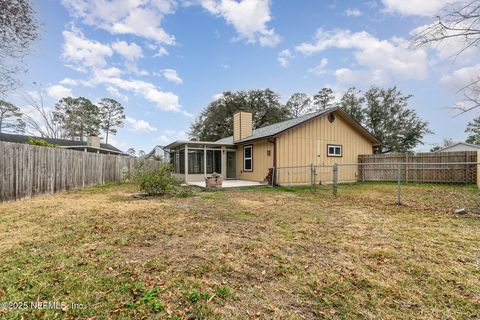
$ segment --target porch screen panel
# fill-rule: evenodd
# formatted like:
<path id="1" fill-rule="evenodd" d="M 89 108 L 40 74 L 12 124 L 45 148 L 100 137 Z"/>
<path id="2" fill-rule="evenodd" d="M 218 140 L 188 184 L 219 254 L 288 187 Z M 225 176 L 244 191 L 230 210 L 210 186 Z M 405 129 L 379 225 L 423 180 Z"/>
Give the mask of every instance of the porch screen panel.
<path id="1" fill-rule="evenodd" d="M 185 172 L 185 151 L 183 150 L 178 150 L 174 152 L 173 163 L 174 161 L 174 169 L 175 173 L 184 174 Z"/>
<path id="2" fill-rule="evenodd" d="M 212 174 L 213 172 L 220 173 L 221 173 L 221 151 L 219 150 L 207 150 L 207 174 Z"/>
<path id="3" fill-rule="evenodd" d="M 203 174 L 204 172 L 204 150 L 188 150 L 188 174 Z"/>

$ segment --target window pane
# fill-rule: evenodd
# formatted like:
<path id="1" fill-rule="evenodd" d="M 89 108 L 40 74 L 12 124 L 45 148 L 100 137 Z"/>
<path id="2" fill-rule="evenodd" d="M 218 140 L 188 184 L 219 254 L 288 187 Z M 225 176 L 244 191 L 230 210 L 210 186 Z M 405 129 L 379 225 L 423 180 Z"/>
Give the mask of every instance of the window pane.
<path id="1" fill-rule="evenodd" d="M 244 150 L 244 157 L 247 158 L 251 158 L 252 156 L 252 148 L 250 147 L 245 147 Z"/>
<path id="2" fill-rule="evenodd" d="M 252 170 L 252 160 L 250 159 L 246 159 L 245 162 L 245 168 L 243 169 L 248 170 Z"/>
<path id="3" fill-rule="evenodd" d="M 181 150 L 177 152 L 175 152 L 176 156 L 176 167 L 175 172 L 177 173 L 184 174 L 185 172 L 185 150 Z"/>
<path id="4" fill-rule="evenodd" d="M 328 154 L 334 154 L 335 151 L 333 150 L 336 148 L 332 147 L 329 147 Z"/>
<path id="5" fill-rule="evenodd" d="M 191 174 L 203 174 L 204 172 L 204 150 L 189 150 L 188 153 L 188 173 Z"/>
<path id="6" fill-rule="evenodd" d="M 341 148 L 340 147 L 336 147 L 335 150 L 335 154 L 337 155 L 341 155 Z"/>
<path id="7" fill-rule="evenodd" d="M 214 153 L 214 171 L 217 173 L 221 173 L 222 171 L 221 155 L 221 151 L 219 150 L 215 150 Z"/>
<path id="8" fill-rule="evenodd" d="M 206 163 L 207 169 L 207 174 L 212 174 L 214 169 L 214 163 L 213 150 L 207 150 L 207 165 Z"/>

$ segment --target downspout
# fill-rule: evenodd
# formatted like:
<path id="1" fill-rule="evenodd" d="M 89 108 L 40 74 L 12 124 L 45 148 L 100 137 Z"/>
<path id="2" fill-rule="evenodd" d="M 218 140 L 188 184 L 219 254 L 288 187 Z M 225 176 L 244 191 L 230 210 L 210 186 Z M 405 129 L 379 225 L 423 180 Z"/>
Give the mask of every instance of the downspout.
<path id="1" fill-rule="evenodd" d="M 277 138 L 272 138 L 274 139 L 268 139 L 267 141 L 273 144 L 273 166 L 272 177 L 273 185 L 275 186 L 277 185 L 275 180 L 276 176 L 276 169 L 277 163 L 276 146 Z"/>

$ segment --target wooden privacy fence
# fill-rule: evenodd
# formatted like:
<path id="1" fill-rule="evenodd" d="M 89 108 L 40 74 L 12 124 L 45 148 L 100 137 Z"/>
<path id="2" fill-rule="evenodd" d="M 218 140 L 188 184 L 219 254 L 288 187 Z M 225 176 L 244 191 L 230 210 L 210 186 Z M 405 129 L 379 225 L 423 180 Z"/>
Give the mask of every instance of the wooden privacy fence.
<path id="1" fill-rule="evenodd" d="M 121 182 L 125 175 L 131 176 L 139 160 L 131 157 L 91 153 L 73 150 L 68 150 L 60 148 L 50 148 L 23 144 L 4 142 L 0 142 L 0 202 L 28 198 L 38 194 L 53 193 L 89 186 L 97 185 L 112 182 Z M 153 165 L 160 162 L 148 161 Z"/>
<path id="2" fill-rule="evenodd" d="M 451 183 L 477 184 L 478 164 L 471 164 L 478 161 L 477 152 L 473 151 L 461 151 L 459 152 L 419 153 L 413 154 L 401 153 L 370 155 L 360 155 L 358 161 L 358 181 L 398 181 L 398 171 L 400 166 L 400 177 L 401 181 L 412 182 Z"/>

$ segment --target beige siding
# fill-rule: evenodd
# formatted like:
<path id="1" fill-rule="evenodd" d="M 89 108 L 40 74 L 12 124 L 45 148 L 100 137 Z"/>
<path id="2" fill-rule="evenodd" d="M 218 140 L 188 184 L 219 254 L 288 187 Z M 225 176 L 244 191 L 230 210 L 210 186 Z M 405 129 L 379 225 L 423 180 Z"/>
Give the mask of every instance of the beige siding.
<path id="1" fill-rule="evenodd" d="M 268 174 L 268 169 L 273 167 L 273 143 L 269 142 L 266 140 L 262 140 L 258 142 L 248 143 L 237 147 L 236 159 L 237 173 L 237 179 L 241 179 L 246 180 L 262 182 Z M 253 145 L 253 171 L 249 172 L 243 172 L 243 146 Z M 267 154 L 270 149 L 270 155 Z"/>
<path id="2" fill-rule="evenodd" d="M 332 165 L 335 163 L 357 163 L 359 154 L 371 154 L 373 143 L 362 134 L 345 119 L 339 113 L 335 113 L 335 121 L 330 123 L 327 116 L 314 119 L 291 129 L 280 135 L 277 139 L 277 167 L 307 166 L 311 164 L 318 165 Z M 339 181 L 355 181 L 358 171 L 356 167 L 339 167 Z M 303 175 L 300 169 L 297 169 L 294 175 L 291 176 L 291 183 L 304 183 L 310 181 L 310 170 L 303 170 Z M 327 157 L 327 144 L 342 145 L 343 153 L 343 157 Z M 326 168 L 324 169 L 319 169 L 316 181 L 322 183 L 327 183 L 331 182 L 331 169 Z"/>
<path id="3" fill-rule="evenodd" d="M 234 114 L 234 133 L 233 137 L 234 141 L 237 141 L 248 137 L 252 135 L 252 114 L 248 112 L 238 112 Z"/>

